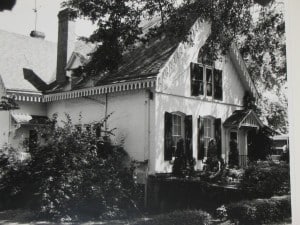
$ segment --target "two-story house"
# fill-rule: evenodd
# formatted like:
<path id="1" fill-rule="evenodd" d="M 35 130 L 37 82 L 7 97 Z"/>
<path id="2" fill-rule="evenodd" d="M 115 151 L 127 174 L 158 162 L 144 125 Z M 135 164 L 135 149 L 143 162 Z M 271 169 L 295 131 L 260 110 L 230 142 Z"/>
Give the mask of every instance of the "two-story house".
<path id="1" fill-rule="evenodd" d="M 186 153 L 196 159 L 196 169 L 201 170 L 207 154 L 209 140 L 215 139 L 220 150 L 221 157 L 228 163 L 230 155 L 230 143 L 237 143 L 240 166 L 246 165 L 247 156 L 247 132 L 263 126 L 254 111 L 244 110 L 243 98 L 246 91 L 251 92 L 254 97 L 258 97 L 257 90 L 247 71 L 246 66 L 234 43 L 226 56 L 210 65 L 199 64 L 201 56 L 199 53 L 210 33 L 210 24 L 199 20 L 192 24 L 190 38 L 192 43 L 170 41 L 165 37 L 154 40 L 147 44 L 142 44 L 136 49 L 126 54 L 117 72 L 101 78 L 88 79 L 74 76 L 71 71 L 87 62 L 89 52 L 93 51 L 94 46 L 76 42 L 74 34 L 74 23 L 68 20 L 68 10 L 64 10 L 59 13 L 59 31 L 57 49 L 55 44 L 39 39 L 21 36 L 0 31 L 0 40 L 5 41 L 5 45 L 1 45 L 0 72 L 1 83 L 0 94 L 15 97 L 21 109 L 8 112 L 1 112 L 0 144 L 9 143 L 16 147 L 26 138 L 38 138 L 32 128 L 46 117 L 51 117 L 54 113 L 58 113 L 58 120 L 64 119 L 65 113 L 69 114 L 75 124 L 82 126 L 100 120 L 108 114 L 113 113 L 107 124 L 107 128 L 116 128 L 113 142 L 122 143 L 131 157 L 140 162 L 148 162 L 149 173 L 171 172 L 172 160 L 178 140 L 183 139 Z"/>

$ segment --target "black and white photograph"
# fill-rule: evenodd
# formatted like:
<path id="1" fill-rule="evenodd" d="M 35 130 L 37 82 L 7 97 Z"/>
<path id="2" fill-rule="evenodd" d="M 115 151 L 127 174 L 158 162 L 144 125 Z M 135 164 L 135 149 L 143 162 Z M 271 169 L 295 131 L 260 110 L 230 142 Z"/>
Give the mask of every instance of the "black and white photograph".
<path id="1" fill-rule="evenodd" d="M 292 53 L 296 51 L 296 21 L 297 11 L 289 0 L 0 0 L 0 224 L 9 225 L 39 224 L 130 225 L 286 225 L 297 224 L 294 219 L 296 211 L 296 142 L 295 126 L 296 82 L 291 82 L 296 75 L 297 61 Z"/>

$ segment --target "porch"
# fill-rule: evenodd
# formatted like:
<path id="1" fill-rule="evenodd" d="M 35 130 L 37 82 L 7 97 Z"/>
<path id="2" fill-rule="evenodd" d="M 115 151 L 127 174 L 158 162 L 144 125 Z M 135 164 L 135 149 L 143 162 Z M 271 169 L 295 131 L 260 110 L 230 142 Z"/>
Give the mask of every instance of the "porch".
<path id="1" fill-rule="evenodd" d="M 238 166 L 243 168 L 247 166 L 248 158 L 248 151 L 249 141 L 249 132 L 257 131 L 264 126 L 256 114 L 253 110 L 235 110 L 231 116 L 227 118 L 223 125 L 225 132 L 225 162 L 231 166 Z"/>

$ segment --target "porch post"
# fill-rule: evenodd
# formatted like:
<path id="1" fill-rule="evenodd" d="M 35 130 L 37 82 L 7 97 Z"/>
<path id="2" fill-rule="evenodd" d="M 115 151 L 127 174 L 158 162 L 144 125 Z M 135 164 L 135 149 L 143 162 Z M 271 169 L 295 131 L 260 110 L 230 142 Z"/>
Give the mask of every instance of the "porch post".
<path id="1" fill-rule="evenodd" d="M 245 165 L 247 168 L 248 160 L 248 131 L 249 130 L 245 131 L 245 150 L 246 160 Z"/>
<path id="2" fill-rule="evenodd" d="M 246 133 L 248 133 L 243 129 L 239 129 L 238 132 L 238 137 L 239 155 L 239 166 L 242 167 L 242 168 L 247 166 L 247 159 L 248 155 L 247 144 L 247 137 Z"/>

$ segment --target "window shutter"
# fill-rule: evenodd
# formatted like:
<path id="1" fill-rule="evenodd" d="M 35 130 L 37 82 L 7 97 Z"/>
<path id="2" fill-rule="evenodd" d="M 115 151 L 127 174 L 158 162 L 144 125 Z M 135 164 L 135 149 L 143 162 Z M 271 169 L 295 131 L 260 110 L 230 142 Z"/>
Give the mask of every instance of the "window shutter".
<path id="1" fill-rule="evenodd" d="M 221 127 L 221 118 L 217 118 L 219 119 L 215 119 L 214 125 L 215 131 L 215 138 L 217 147 L 217 151 L 218 157 L 221 157 L 222 151 L 222 143 L 221 136 L 222 138 Z"/>
<path id="2" fill-rule="evenodd" d="M 172 158 L 172 114 L 167 112 L 165 112 L 165 128 L 164 145 L 164 160 L 171 160 Z"/>
<path id="3" fill-rule="evenodd" d="M 190 64 L 191 80 L 191 96 L 198 96 L 199 94 L 199 83 L 196 81 L 197 77 L 197 64 L 193 63 Z"/>
<path id="4" fill-rule="evenodd" d="M 99 124 L 97 124 L 94 129 L 95 129 L 96 138 L 97 137 L 101 137 L 101 125 Z"/>
<path id="5" fill-rule="evenodd" d="M 192 63 L 190 65 L 191 78 L 190 76 L 191 82 L 191 94 L 192 96 L 196 96 L 203 95 L 204 93 L 203 75 L 204 71 L 202 66 L 198 64 Z"/>
<path id="6" fill-rule="evenodd" d="M 193 145 L 192 138 L 193 130 L 192 121 L 192 117 L 193 116 L 189 115 L 185 117 L 185 152 L 188 159 L 192 159 L 193 157 Z"/>
<path id="7" fill-rule="evenodd" d="M 200 115 L 197 122 L 198 134 L 198 139 L 197 137 L 198 146 L 198 152 L 197 156 L 198 160 L 202 160 L 204 157 L 205 152 L 204 143 L 204 117 L 203 119 Z"/>
<path id="8" fill-rule="evenodd" d="M 214 72 L 214 98 L 218 100 L 223 100 L 223 96 L 222 79 L 222 71 L 220 70 L 215 69 Z"/>
<path id="9" fill-rule="evenodd" d="M 212 79 L 213 81 L 212 74 L 212 69 L 210 68 L 206 68 L 206 95 L 208 96 L 212 96 L 213 92 L 213 86 Z"/>

